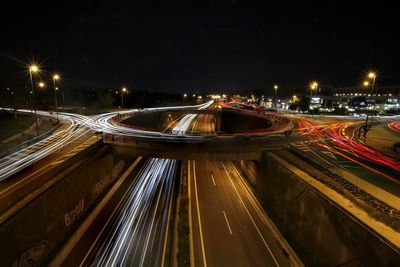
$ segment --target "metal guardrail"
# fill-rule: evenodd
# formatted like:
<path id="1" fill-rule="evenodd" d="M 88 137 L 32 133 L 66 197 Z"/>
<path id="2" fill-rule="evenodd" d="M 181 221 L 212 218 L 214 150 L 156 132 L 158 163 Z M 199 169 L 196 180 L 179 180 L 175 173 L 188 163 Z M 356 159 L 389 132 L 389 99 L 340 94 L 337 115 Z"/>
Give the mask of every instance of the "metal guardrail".
<path id="1" fill-rule="evenodd" d="M 62 125 L 59 123 L 47 132 L 41 135 L 28 140 L 4 151 L 0 153 L 0 158 L 2 158 L 12 154 L 30 146 L 41 141 L 45 139 L 51 135 L 56 131 L 56 129 L 60 127 Z"/>

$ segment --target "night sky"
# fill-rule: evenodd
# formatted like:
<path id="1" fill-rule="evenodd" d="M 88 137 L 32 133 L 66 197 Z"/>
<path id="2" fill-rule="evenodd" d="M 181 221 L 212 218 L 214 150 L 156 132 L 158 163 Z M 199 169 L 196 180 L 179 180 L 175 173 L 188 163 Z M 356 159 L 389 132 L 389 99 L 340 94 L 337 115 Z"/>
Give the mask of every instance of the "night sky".
<path id="1" fill-rule="evenodd" d="M 319 1 L 315 3 L 299 1 L 294 5 L 290 2 L 281 1 L 279 6 L 265 1 L 237 1 L 201 1 L 197 2 L 183 1 L 164 1 L 162 5 L 147 0 L 142 4 L 119 4 L 115 1 L 81 1 L 77 4 L 66 0 L 64 4 L 34 2 L 23 4 L 18 1 L 3 10 L 1 18 L 0 71 L 0 84 L 1 88 L 22 86 L 29 81 L 24 64 L 33 60 L 40 63 L 49 74 L 55 70 L 62 74 L 64 87 L 85 86 L 121 88 L 122 84 L 134 90 L 147 90 L 169 92 L 217 92 L 256 88 L 268 90 L 277 82 L 282 90 L 288 92 L 291 88 L 304 86 L 314 79 L 321 84 L 340 86 L 354 85 L 361 82 L 363 73 L 372 68 L 378 71 L 378 84 L 385 85 L 400 84 L 399 70 L 400 56 L 400 25 L 395 2 L 371 5 L 366 1 L 361 4 L 341 4 L 337 1 Z M 44 79 L 47 73 L 42 72 Z"/>

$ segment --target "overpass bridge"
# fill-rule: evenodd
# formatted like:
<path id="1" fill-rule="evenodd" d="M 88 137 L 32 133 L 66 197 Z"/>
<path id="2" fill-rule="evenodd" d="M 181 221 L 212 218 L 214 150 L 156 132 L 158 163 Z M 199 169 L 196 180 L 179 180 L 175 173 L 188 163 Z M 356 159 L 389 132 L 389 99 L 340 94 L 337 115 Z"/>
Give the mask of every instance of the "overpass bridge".
<path id="1" fill-rule="evenodd" d="M 263 151 L 281 150 L 288 148 L 288 138 L 291 133 L 292 123 L 288 118 L 275 113 L 250 111 L 225 108 L 215 109 L 176 108 L 165 110 L 164 108 L 159 110 L 157 109 L 141 110 L 130 113 L 119 114 L 113 117 L 108 120 L 111 125 L 115 127 L 116 131 L 107 131 L 102 134 L 104 144 L 112 144 L 119 153 L 128 155 L 182 159 L 236 160 L 255 160 L 260 158 Z M 196 114 L 212 114 L 217 134 L 211 135 L 179 135 L 163 132 L 147 131 L 134 125 L 130 125 L 124 122 L 127 119 L 134 116 L 142 116 L 148 114 L 153 114 L 159 112 L 160 119 L 171 114 L 179 115 Z M 270 121 L 273 125 L 266 132 L 256 133 L 224 134 L 220 134 L 222 112 L 231 113 L 236 113 L 259 118 Z M 296 138 L 291 137 L 291 141 L 301 138 L 297 136 Z"/>
<path id="2" fill-rule="evenodd" d="M 166 116 L 177 115 L 181 116 L 191 114 L 208 114 L 213 115 L 213 119 L 215 126 L 216 132 L 220 132 L 221 128 L 222 114 L 234 113 L 244 115 L 250 116 L 262 119 L 271 121 L 272 124 L 289 124 L 292 122 L 288 118 L 283 116 L 276 113 L 263 111 L 245 110 L 230 108 L 205 109 L 185 108 L 175 108 L 170 109 L 160 108 L 145 109 L 139 110 L 133 112 L 118 114 L 112 118 L 112 123 L 120 126 L 130 128 L 135 128 L 130 125 L 123 123 L 123 121 L 131 117 L 140 116 L 144 116 L 147 114 L 159 114 L 160 120 Z"/>
<path id="3" fill-rule="evenodd" d="M 289 142 L 296 142 L 301 140 L 302 136 L 294 136 L 289 139 L 283 133 L 266 136 L 248 136 L 242 135 L 230 136 L 188 136 L 183 136 L 171 139 L 167 137 L 151 138 L 127 136 L 111 134 L 103 134 L 103 143 L 112 145 L 117 152 L 126 155 L 169 158 L 184 160 L 186 159 L 205 160 L 259 160 L 264 151 L 272 151 L 285 150 L 289 148 Z M 197 137 L 197 139 L 192 138 Z"/>

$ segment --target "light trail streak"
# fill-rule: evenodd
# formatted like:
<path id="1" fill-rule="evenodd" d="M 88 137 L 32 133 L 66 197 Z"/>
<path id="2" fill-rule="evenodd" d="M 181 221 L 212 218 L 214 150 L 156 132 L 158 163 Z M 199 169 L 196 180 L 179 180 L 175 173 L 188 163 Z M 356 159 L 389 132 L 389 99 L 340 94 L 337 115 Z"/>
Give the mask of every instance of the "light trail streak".
<path id="1" fill-rule="evenodd" d="M 83 136 L 93 131 L 97 131 L 108 132 L 116 134 L 123 134 L 133 136 L 143 136 L 149 138 L 158 138 L 162 136 L 175 139 L 177 134 L 167 134 L 155 132 L 144 131 L 121 127 L 122 126 L 113 125 L 112 120 L 117 114 L 126 114 L 138 112 L 138 109 L 120 112 L 109 113 L 91 117 L 76 114 L 59 112 L 59 119 L 68 125 L 67 129 L 63 129 L 36 143 L 6 156 L 0 159 L 0 181 L 4 180 L 34 163 L 58 151 L 67 144 L 74 142 Z M 213 103 L 211 101 L 204 104 L 195 106 L 186 106 L 153 108 L 145 110 L 154 111 L 166 111 L 170 109 L 180 109 L 195 108 L 204 109 Z M 55 114 L 51 115 L 47 112 L 41 111 L 37 111 L 38 116 L 39 115 L 55 118 Z M 31 110 L 18 110 L 18 112 L 25 113 L 31 113 Z M 173 130 L 178 133 L 182 134 L 181 130 Z M 185 124 L 189 123 L 189 119 L 185 119 Z"/>
<path id="2" fill-rule="evenodd" d="M 81 115 L 65 113 L 59 113 L 59 118 L 68 125 L 66 129 L 61 130 L 40 141 L 0 159 L 0 181 L 5 179 L 25 168 L 30 165 L 59 150 L 66 144 L 72 142 L 81 137 L 90 131 L 90 128 L 86 128 L 84 127 L 91 119 Z M 37 111 L 38 114 L 44 116 L 49 116 L 48 112 Z M 30 113 L 28 110 L 19 110 L 19 112 Z"/>
<path id="3" fill-rule="evenodd" d="M 125 195 L 119 206 L 119 211 L 96 246 L 89 259 L 89 266 L 156 266 L 160 265 L 163 250 L 162 239 L 165 235 L 167 220 L 168 208 L 172 199 L 172 191 L 174 186 L 175 172 L 178 160 L 154 158 L 150 158 L 145 164 Z M 197 115 L 193 114 L 189 114 L 184 116 L 176 125 L 172 130 L 172 133 L 183 135 Z M 107 116 L 100 116 L 97 120 L 107 125 L 111 117 Z M 116 126 L 112 126 L 113 131 L 120 128 Z"/>
<path id="4" fill-rule="evenodd" d="M 389 122 L 388 127 L 392 130 L 398 132 L 400 132 L 400 121 L 395 121 L 390 123 Z"/>
<path id="5" fill-rule="evenodd" d="M 320 147 L 340 156 L 354 163 L 379 175 L 396 182 L 399 183 L 400 179 L 387 174 L 375 167 L 369 165 L 368 162 L 378 165 L 388 167 L 400 173 L 400 166 L 398 161 L 366 146 L 358 142 L 355 137 L 356 133 L 355 129 L 350 136 L 346 135 L 346 130 L 350 125 L 360 124 L 360 122 L 355 123 L 351 122 L 332 123 L 330 126 L 319 129 L 315 122 L 313 122 L 303 119 L 302 121 L 298 120 L 299 130 L 310 140 L 314 140 L 316 136 L 324 137 L 325 140 L 319 140 L 314 143 Z M 352 155 L 348 156 L 349 151 L 351 151 Z M 325 141 L 327 140 L 331 141 L 330 144 Z M 363 163 L 362 161 L 366 161 L 368 163 Z"/>
<path id="6" fill-rule="evenodd" d="M 116 125 L 113 120 L 119 114 L 134 114 L 135 112 L 139 112 L 139 110 L 131 110 L 127 111 L 121 112 L 116 112 L 95 116 L 90 123 L 91 128 L 96 131 L 100 131 L 104 133 L 108 133 L 112 134 L 128 136 L 139 137 L 143 137 L 157 139 L 163 138 L 173 140 L 181 140 L 183 137 L 189 140 L 200 140 L 205 137 L 199 136 L 189 136 L 184 134 L 182 129 L 187 129 L 178 127 L 180 128 L 173 129 L 171 133 L 163 133 L 159 132 L 136 129 L 120 126 L 122 125 Z M 185 109 L 195 107 L 199 109 L 205 109 L 211 105 L 214 101 L 209 101 L 209 102 L 196 106 L 166 107 L 168 108 L 149 108 L 145 111 L 167 111 L 171 109 Z M 189 117 L 184 116 L 179 123 L 184 128 L 190 121 Z M 197 115 L 193 114 L 189 114 L 190 118 L 193 118 Z M 180 134 L 178 139 L 177 134 Z"/>

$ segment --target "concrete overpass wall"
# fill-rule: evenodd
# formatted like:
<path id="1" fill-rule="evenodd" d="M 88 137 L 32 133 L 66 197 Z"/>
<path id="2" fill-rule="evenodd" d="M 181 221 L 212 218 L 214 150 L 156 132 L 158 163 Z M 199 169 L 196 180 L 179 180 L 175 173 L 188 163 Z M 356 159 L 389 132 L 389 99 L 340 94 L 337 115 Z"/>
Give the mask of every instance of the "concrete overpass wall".
<path id="1" fill-rule="evenodd" d="M 97 152 L 97 156 L 88 155 L 89 160 L 85 163 L 77 167 L 71 166 L 68 174 L 33 201 L 18 212 L 11 218 L 0 226 L 0 242 L 1 246 L 0 255 L 2 266 L 40 266 L 45 265 L 49 258 L 60 246 L 64 241 L 74 230 L 84 215 L 96 201 L 116 180 L 131 161 L 124 157 L 111 153 L 109 148 L 103 148 L 102 152 Z"/>
<path id="2" fill-rule="evenodd" d="M 181 160 L 185 160 L 189 159 L 194 160 L 233 160 L 246 159 L 248 160 L 259 159 L 261 155 L 262 150 L 249 150 L 243 149 L 231 150 L 227 151 L 214 149 L 204 149 L 200 146 L 205 144 L 200 144 L 197 146 L 194 144 L 190 144 L 186 146 L 183 144 L 179 144 L 177 145 L 171 145 L 159 146 L 153 149 L 152 148 L 138 147 L 132 147 L 115 145 L 114 148 L 118 153 L 125 155 L 136 156 L 166 158 L 176 159 Z M 274 147 L 273 146 L 272 150 L 279 149 Z"/>
<path id="3" fill-rule="evenodd" d="M 244 114 L 237 112 L 222 112 L 221 117 L 221 125 L 220 130 L 221 132 L 231 134 L 243 132 L 251 132 L 254 130 L 260 130 L 270 128 L 272 124 L 271 121 L 262 116 L 252 116 Z"/>
<path id="4" fill-rule="evenodd" d="M 130 127 L 138 129 L 161 132 L 167 127 L 169 123 L 178 118 L 179 114 L 172 114 L 165 112 L 152 112 L 150 113 L 139 113 L 131 117 L 122 120 L 119 124 L 125 127 Z"/>
<path id="5" fill-rule="evenodd" d="M 264 152 L 259 161 L 237 161 L 236 165 L 248 179 L 255 190 L 257 196 L 270 217 L 297 253 L 302 259 L 306 266 L 400 266 L 400 254 L 372 229 L 366 226 L 307 183 L 296 174 L 290 171 L 277 160 L 275 154 L 271 152 Z"/>

